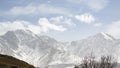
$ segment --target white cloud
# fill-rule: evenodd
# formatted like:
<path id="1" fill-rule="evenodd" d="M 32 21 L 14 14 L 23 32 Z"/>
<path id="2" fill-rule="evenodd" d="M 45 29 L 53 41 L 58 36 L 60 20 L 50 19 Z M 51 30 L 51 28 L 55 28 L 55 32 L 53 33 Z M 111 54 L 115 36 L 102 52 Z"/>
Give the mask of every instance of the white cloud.
<path id="1" fill-rule="evenodd" d="M 7 14 L 15 15 L 16 16 L 23 15 L 36 14 L 64 14 L 65 15 L 70 13 L 64 8 L 53 6 L 45 4 L 37 5 L 30 4 L 26 6 L 20 6 L 14 7 L 7 12 Z"/>
<path id="2" fill-rule="evenodd" d="M 26 29 L 31 31 L 32 32 L 36 34 L 40 34 L 42 31 L 43 33 L 43 31 L 40 26 L 36 25 L 31 25 L 33 24 L 29 25 Z"/>
<path id="3" fill-rule="evenodd" d="M 45 32 L 46 32 L 50 29 L 61 31 L 65 31 L 67 29 L 62 26 L 58 26 L 50 23 L 47 18 L 40 18 L 39 20 L 39 24 L 43 30 Z"/>
<path id="4" fill-rule="evenodd" d="M 117 22 L 114 22 L 107 27 L 106 33 L 110 34 L 116 38 L 120 38 L 120 21 L 115 21 Z"/>
<path id="5" fill-rule="evenodd" d="M 54 17 L 50 18 L 50 21 L 57 24 L 61 23 L 62 20 L 63 22 L 64 17 L 62 16 L 56 16 L 58 17 Z"/>
<path id="6" fill-rule="evenodd" d="M 8 31 L 14 31 L 20 29 L 25 30 L 29 30 L 36 34 L 40 34 L 42 32 L 47 32 L 51 30 L 62 31 L 68 30 L 62 26 L 59 25 L 59 26 L 52 24 L 45 18 L 40 18 L 39 22 L 38 20 L 38 25 L 34 25 L 29 22 L 25 21 L 21 21 L 7 22 L 0 22 L 0 35 L 1 35 L 7 32 Z"/>
<path id="7" fill-rule="evenodd" d="M 89 7 L 94 10 L 97 11 L 101 10 L 102 9 L 106 6 L 108 1 L 106 0 L 86 0 L 86 2 L 85 2 L 88 6 Z"/>
<path id="8" fill-rule="evenodd" d="M 76 15 L 75 18 L 81 22 L 89 24 L 93 23 L 95 20 L 94 16 L 89 13 L 87 13 L 80 15 Z"/>
<path id="9" fill-rule="evenodd" d="M 71 18 L 69 18 L 61 16 L 56 16 L 58 17 L 54 17 L 50 18 L 50 22 L 57 24 L 64 24 L 68 26 L 76 26 L 75 22 L 74 24 Z"/>
<path id="10" fill-rule="evenodd" d="M 70 19 L 66 19 L 66 20 L 62 22 L 68 25 L 69 26 L 76 26 L 76 24 L 71 20 L 73 19 L 68 18 Z"/>
<path id="11" fill-rule="evenodd" d="M 107 6 L 108 0 L 66 0 L 69 2 L 74 3 L 79 5 L 83 5 L 85 7 L 86 6 L 93 10 L 98 11 L 103 9 L 104 7 L 105 9 L 106 4 Z"/>
<path id="12" fill-rule="evenodd" d="M 25 21 L 14 21 L 13 23 L 9 22 L 0 22 L 0 34 L 3 34 L 8 31 L 13 31 L 19 29 L 25 29 L 25 26 L 26 28 L 29 23 Z"/>

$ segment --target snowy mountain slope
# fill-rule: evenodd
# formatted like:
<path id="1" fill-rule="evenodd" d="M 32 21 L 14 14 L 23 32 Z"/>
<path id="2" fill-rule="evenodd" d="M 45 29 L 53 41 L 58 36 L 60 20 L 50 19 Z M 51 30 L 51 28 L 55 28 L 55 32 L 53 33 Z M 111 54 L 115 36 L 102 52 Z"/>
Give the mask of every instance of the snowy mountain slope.
<path id="1" fill-rule="evenodd" d="M 117 55 L 117 53 L 120 53 L 119 51 L 118 51 L 120 47 L 119 48 L 120 41 L 107 34 L 103 33 L 99 33 L 93 36 L 91 36 L 87 38 L 82 40 L 76 41 L 71 42 L 70 48 L 69 48 L 71 52 L 72 49 L 72 52 L 76 55 L 78 55 L 82 57 L 86 56 L 91 54 L 91 53 L 96 56 L 107 55 Z"/>
<path id="2" fill-rule="evenodd" d="M 84 57 L 90 55 L 91 53 L 96 56 L 106 55 L 110 55 L 119 56 L 120 58 L 119 52 L 120 54 L 120 40 L 114 38 L 108 34 L 103 33 L 99 33 L 93 36 L 88 37 L 88 38 L 77 41 L 74 41 L 66 43 L 62 42 L 58 42 L 58 41 L 50 37 L 43 35 L 37 35 L 31 32 L 32 31 L 24 30 L 17 30 L 15 31 L 9 31 L 5 34 L 1 36 L 0 37 L 0 53 L 10 55 L 25 61 L 36 66 L 37 67 L 41 67 L 43 68 L 47 66 L 66 64 L 76 64 L 80 63 L 82 57 Z"/>
<path id="3" fill-rule="evenodd" d="M 5 35 L 1 36 L 0 37 L 0 53 L 1 53 L 14 56 L 20 59 L 28 62 L 36 66 L 41 67 L 48 64 L 52 59 L 52 56 L 57 52 L 57 48 L 55 47 L 61 48 L 60 46 L 58 47 L 57 44 L 58 46 L 58 42 L 54 39 L 47 36 L 40 36 L 36 35 L 29 31 L 25 30 L 19 30 L 15 31 L 8 31 Z"/>

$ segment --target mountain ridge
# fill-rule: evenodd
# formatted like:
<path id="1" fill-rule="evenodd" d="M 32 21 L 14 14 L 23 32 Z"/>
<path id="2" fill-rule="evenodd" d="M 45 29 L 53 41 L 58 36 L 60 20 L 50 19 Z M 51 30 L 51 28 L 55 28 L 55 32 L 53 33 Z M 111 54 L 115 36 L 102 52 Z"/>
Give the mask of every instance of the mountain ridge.
<path id="1" fill-rule="evenodd" d="M 18 30 L 16 31 L 9 31 L 5 34 L 1 36 L 0 37 L 0 52 L 1 54 L 5 54 L 10 55 L 25 61 L 31 64 L 32 64 L 37 67 L 46 67 L 46 65 L 65 63 L 69 64 L 67 63 L 73 64 L 80 63 L 82 57 L 84 57 L 92 53 L 96 56 L 106 55 L 110 55 L 111 54 L 120 57 L 119 53 L 120 53 L 119 49 L 120 44 L 120 40 L 115 39 L 115 38 L 108 34 L 101 32 L 103 33 L 99 33 L 93 36 L 90 36 L 84 39 L 79 40 L 66 43 L 64 42 L 60 42 L 55 39 L 48 36 L 42 35 L 37 35 L 31 32 L 32 31 L 24 30 Z"/>

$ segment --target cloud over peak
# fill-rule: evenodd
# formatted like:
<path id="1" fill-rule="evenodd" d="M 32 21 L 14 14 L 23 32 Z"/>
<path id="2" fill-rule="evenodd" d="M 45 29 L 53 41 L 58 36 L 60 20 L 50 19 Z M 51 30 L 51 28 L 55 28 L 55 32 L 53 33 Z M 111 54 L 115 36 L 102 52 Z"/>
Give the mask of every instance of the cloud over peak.
<path id="1" fill-rule="evenodd" d="M 49 19 L 51 23 L 52 22 L 56 24 L 61 24 L 69 26 L 76 26 L 76 25 L 71 18 L 66 17 L 62 16 L 55 16 L 57 17 L 53 17 Z"/>
<path id="2" fill-rule="evenodd" d="M 50 23 L 47 18 L 40 18 L 39 20 L 39 24 L 43 30 L 45 32 L 46 32 L 50 29 L 56 30 L 59 31 L 65 31 L 67 29 L 65 28 L 64 27 L 59 25 L 60 26 L 55 25 Z"/>
<path id="3" fill-rule="evenodd" d="M 60 32 L 67 30 L 66 28 L 61 25 L 57 25 L 53 24 L 50 23 L 47 18 L 40 18 L 38 22 L 38 25 L 35 25 L 27 21 L 21 21 L 7 22 L 0 22 L 0 35 L 6 33 L 8 31 L 14 31 L 20 29 L 25 30 L 29 30 L 36 34 L 40 34 L 42 32 L 47 32 L 51 30 L 62 31 Z"/>
<path id="4" fill-rule="evenodd" d="M 76 15 L 75 18 L 81 22 L 89 24 L 93 23 L 95 20 L 94 16 L 89 13 L 85 13 L 81 15 Z"/>

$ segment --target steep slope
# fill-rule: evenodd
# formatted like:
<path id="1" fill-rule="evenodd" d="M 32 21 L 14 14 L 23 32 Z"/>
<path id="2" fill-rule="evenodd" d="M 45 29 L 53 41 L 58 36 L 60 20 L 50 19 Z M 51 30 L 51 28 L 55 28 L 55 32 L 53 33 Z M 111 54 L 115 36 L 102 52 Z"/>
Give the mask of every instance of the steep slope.
<path id="1" fill-rule="evenodd" d="M 0 54 L 0 68 L 36 68 L 34 66 L 30 65 L 29 64 L 25 62 L 15 58 L 11 56 L 4 55 Z"/>
<path id="2" fill-rule="evenodd" d="M 58 44 L 58 42 L 54 39 L 47 36 L 40 36 L 36 35 L 29 31 L 25 30 L 18 30 L 16 31 L 8 31 L 5 35 L 1 36 L 0 37 L 0 53 L 10 55 L 25 61 L 30 63 L 31 64 L 32 64 L 39 67 L 44 67 L 44 65 L 46 65 L 52 60 L 52 56 L 59 50 L 56 48 Z M 60 46 L 58 47 L 59 49 L 60 47 Z"/>

